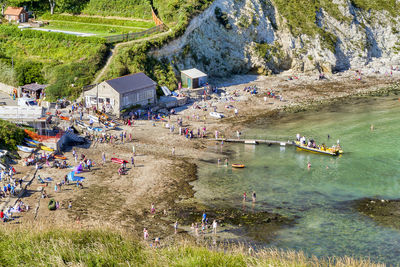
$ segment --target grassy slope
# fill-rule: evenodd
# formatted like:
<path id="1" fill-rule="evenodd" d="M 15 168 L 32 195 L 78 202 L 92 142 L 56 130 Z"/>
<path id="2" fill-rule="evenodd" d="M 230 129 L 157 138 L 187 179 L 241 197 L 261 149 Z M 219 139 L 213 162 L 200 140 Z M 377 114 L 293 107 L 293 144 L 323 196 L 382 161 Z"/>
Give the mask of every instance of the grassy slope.
<path id="1" fill-rule="evenodd" d="M 15 77 L 16 73 L 12 71 L 11 60 L 13 58 L 15 66 L 24 62 L 33 62 L 43 64 L 42 74 L 48 83 L 52 84 L 48 91 L 50 97 L 77 96 L 80 91 L 79 86 L 86 85 L 92 80 L 95 73 L 101 65 L 107 48 L 103 40 L 96 38 L 84 38 L 61 34 L 49 33 L 39 31 L 27 30 L 22 31 L 12 26 L 5 26 L 0 26 L 0 67 L 6 75 L 0 76 L 0 81 L 15 85 Z M 78 85 L 72 89 L 71 84 Z"/>
<path id="2" fill-rule="evenodd" d="M 236 247 L 223 250 L 218 248 L 211 250 L 205 247 L 185 242 L 159 249 L 151 249 L 123 234 L 118 233 L 114 230 L 69 230 L 64 229 L 54 230 L 24 230 L 14 229 L 10 231 L 0 230 L 0 262 L 6 266 L 60 266 L 64 265 L 95 266 L 226 266 L 317 266 L 321 265 L 328 266 L 372 266 L 370 261 L 358 261 L 350 258 L 332 259 L 328 261 L 305 257 L 303 253 L 276 251 L 278 250 L 264 250 L 250 256 L 245 252 L 246 248 Z"/>
<path id="3" fill-rule="evenodd" d="M 86 7 L 82 12 L 82 13 L 91 15 L 112 16 L 131 17 L 145 19 L 152 19 L 151 11 L 151 7 L 148 0 L 91 0 Z"/>

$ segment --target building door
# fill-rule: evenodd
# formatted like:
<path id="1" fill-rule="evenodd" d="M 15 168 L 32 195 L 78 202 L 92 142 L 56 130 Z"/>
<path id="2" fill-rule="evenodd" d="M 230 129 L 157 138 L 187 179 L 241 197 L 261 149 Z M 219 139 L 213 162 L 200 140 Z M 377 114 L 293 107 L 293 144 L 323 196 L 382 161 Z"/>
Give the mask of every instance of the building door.
<path id="1" fill-rule="evenodd" d="M 187 80 L 188 88 L 192 88 L 192 81 L 189 77 Z"/>

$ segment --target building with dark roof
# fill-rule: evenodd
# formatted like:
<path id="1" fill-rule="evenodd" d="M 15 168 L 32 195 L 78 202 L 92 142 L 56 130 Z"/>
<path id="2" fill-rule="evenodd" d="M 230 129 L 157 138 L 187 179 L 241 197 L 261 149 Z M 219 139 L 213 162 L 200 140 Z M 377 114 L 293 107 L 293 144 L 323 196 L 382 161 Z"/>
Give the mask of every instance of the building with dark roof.
<path id="1" fill-rule="evenodd" d="M 85 93 L 85 102 L 87 107 L 91 107 L 95 106 L 100 110 L 106 109 L 106 111 L 111 112 L 117 115 L 120 115 L 121 110 L 137 105 L 145 106 L 154 103 L 156 99 L 156 82 L 155 82 L 143 73 L 136 73 L 109 80 L 104 81 Z"/>
<path id="2" fill-rule="evenodd" d="M 21 95 L 23 94 L 27 94 L 31 97 L 32 97 L 36 99 L 40 99 L 43 95 L 45 88 L 49 85 L 44 85 L 35 83 L 31 83 L 20 87 L 21 89 Z"/>

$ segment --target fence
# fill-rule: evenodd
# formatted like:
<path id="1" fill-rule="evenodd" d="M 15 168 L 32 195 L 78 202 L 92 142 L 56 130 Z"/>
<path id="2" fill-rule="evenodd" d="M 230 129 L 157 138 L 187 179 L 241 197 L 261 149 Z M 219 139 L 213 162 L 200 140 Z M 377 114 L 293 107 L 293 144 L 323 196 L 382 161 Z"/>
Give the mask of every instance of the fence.
<path id="1" fill-rule="evenodd" d="M 166 30 L 167 30 L 167 26 L 165 24 L 161 24 L 161 25 L 156 26 L 144 31 L 139 32 L 131 33 L 124 34 L 111 36 L 105 37 L 107 41 L 107 43 L 112 43 L 128 41 L 132 40 L 148 35 L 158 32 L 162 32 Z"/>

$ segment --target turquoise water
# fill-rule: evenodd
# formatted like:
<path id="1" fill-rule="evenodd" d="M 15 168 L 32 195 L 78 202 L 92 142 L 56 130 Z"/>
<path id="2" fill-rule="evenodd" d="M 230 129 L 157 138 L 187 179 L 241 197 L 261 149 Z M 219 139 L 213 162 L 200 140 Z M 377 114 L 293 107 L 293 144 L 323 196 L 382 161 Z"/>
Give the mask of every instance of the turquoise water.
<path id="1" fill-rule="evenodd" d="M 318 112 L 295 114 L 273 123 L 266 121 L 264 127 L 245 130 L 245 136 L 263 138 L 279 137 L 284 138 L 290 136 L 294 138 L 297 133 L 314 138 L 317 142 L 333 146 L 338 138 L 346 153 L 339 157 L 334 157 L 297 151 L 292 147 L 284 147 L 260 145 L 256 146 L 239 144 L 235 145 L 224 145 L 223 152 L 231 152 L 230 163 L 238 162 L 246 164 L 246 169 L 237 169 L 218 167 L 216 163 L 202 163 L 199 169 L 199 180 L 194 183 L 196 193 L 195 197 L 206 204 L 218 207 L 233 207 L 242 208 L 242 195 L 245 191 L 250 197 L 253 190 L 257 192 L 257 201 L 254 210 L 276 212 L 296 219 L 294 225 L 280 230 L 273 239 L 264 238 L 260 232 L 258 236 L 265 245 L 300 250 L 318 256 L 342 256 L 369 257 L 373 260 L 393 264 L 400 264 L 400 231 L 380 226 L 367 217 L 360 214 L 351 207 L 350 201 L 366 197 L 374 197 L 387 199 L 400 198 L 400 102 L 393 98 L 371 99 L 368 103 L 348 104 L 337 108 Z M 220 146 L 209 148 L 220 153 Z M 309 161 L 312 165 L 310 170 L 306 167 Z M 375 131 L 369 130 L 372 123 Z M 248 208 L 251 209 L 251 203 L 247 203 Z"/>

